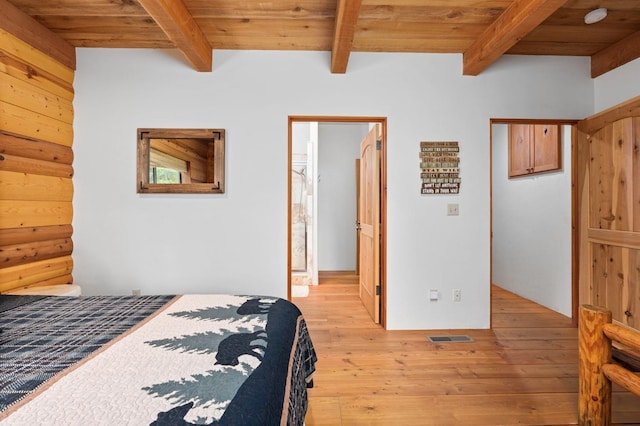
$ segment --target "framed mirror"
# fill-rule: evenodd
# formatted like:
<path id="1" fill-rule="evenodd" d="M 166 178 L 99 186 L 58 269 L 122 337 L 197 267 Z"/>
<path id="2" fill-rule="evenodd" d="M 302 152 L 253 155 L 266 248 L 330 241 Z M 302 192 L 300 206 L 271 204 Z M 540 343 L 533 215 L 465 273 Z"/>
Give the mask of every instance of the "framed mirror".
<path id="1" fill-rule="evenodd" d="M 137 193 L 224 193 L 225 173 L 225 129 L 160 129 L 140 128 L 137 132 Z"/>

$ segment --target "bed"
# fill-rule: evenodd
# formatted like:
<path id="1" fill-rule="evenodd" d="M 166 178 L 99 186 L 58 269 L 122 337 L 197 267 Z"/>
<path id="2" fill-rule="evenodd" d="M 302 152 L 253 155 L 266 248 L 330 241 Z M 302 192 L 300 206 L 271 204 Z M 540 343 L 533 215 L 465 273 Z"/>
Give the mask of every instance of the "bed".
<path id="1" fill-rule="evenodd" d="M 3 425 L 74 425 L 99 424 L 170 425 L 208 424 L 224 425 L 302 425 L 307 408 L 307 388 L 311 386 L 317 358 L 303 316 L 295 306 L 286 300 L 271 297 L 224 295 L 180 295 L 176 296 L 100 296 L 84 297 L 0 296 L 0 419 Z"/>

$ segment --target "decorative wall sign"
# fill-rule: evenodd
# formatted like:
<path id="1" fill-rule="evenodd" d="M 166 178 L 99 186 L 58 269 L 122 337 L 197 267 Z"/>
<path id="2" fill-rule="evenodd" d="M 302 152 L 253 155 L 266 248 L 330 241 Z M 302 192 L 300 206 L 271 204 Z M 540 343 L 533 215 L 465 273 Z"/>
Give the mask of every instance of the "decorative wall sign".
<path id="1" fill-rule="evenodd" d="M 461 180 L 459 176 L 459 168 L 460 158 L 458 157 L 459 149 L 458 142 L 420 142 L 420 157 L 421 179 L 422 183 L 421 190 L 421 194 L 459 194 Z"/>

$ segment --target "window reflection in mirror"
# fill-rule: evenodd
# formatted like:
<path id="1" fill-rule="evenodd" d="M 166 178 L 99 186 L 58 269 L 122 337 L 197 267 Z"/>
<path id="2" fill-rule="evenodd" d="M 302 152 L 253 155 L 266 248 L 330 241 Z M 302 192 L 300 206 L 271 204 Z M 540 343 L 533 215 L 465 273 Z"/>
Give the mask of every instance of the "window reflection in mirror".
<path id="1" fill-rule="evenodd" d="M 138 167 L 138 183 L 137 187 L 139 193 L 224 193 L 224 151 L 225 134 L 224 129 L 138 129 Z"/>

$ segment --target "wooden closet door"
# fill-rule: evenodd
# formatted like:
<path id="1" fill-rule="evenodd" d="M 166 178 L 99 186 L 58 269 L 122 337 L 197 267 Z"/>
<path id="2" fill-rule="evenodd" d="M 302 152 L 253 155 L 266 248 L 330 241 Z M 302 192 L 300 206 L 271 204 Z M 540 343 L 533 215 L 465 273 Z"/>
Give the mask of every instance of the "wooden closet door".
<path id="1" fill-rule="evenodd" d="M 559 137 L 559 125 L 549 125 L 543 124 L 532 126 L 533 136 L 533 145 L 534 153 L 533 172 L 542 172 L 561 168 L 561 145 Z"/>
<path id="2" fill-rule="evenodd" d="M 509 177 L 512 177 L 529 174 L 531 171 L 532 156 L 530 126 L 527 124 L 509 124 Z"/>
<path id="3" fill-rule="evenodd" d="M 640 118 L 627 118 L 611 123 L 589 136 L 589 162 L 588 166 L 589 178 L 589 220 L 587 232 L 590 271 L 589 303 L 605 307 L 611 310 L 615 321 L 640 330 L 640 231 L 640 180 L 640 151 L 636 147 L 640 133 Z"/>

